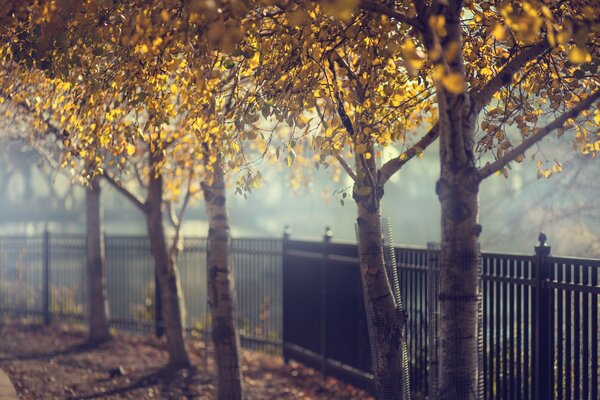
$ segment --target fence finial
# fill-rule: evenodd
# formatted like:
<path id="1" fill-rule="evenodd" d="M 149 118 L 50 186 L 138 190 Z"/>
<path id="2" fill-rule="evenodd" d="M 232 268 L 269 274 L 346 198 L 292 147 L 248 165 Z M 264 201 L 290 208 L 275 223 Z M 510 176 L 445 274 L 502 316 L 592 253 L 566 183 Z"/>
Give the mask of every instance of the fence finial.
<path id="1" fill-rule="evenodd" d="M 547 241 L 547 237 L 545 233 L 541 231 L 538 237 L 538 241 L 540 242 L 539 246 L 542 247 L 547 247 L 546 242 Z"/>
<path id="2" fill-rule="evenodd" d="M 331 241 L 331 240 L 333 236 L 333 232 L 330 227 L 331 226 L 326 226 L 324 236 L 324 240 L 327 241 Z"/>
<path id="3" fill-rule="evenodd" d="M 286 224 L 284 227 L 283 235 L 284 239 L 289 239 L 291 235 L 291 230 L 290 226 Z"/>

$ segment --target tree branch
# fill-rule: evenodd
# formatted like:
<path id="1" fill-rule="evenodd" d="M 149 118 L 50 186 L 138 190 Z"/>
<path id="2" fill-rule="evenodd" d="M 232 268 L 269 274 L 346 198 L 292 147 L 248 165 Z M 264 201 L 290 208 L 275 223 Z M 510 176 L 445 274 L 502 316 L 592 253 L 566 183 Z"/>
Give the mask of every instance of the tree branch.
<path id="1" fill-rule="evenodd" d="M 106 181 L 129 200 L 141 211 L 145 214 L 147 211 L 147 204 L 130 191 L 124 187 L 107 173 L 103 171 L 102 177 L 106 179 Z"/>
<path id="2" fill-rule="evenodd" d="M 549 42 L 545 39 L 533 45 L 526 47 L 518 54 L 505 64 L 506 65 L 477 92 L 472 95 L 475 103 L 475 109 L 477 113 L 483 109 L 491 100 L 494 94 L 503 87 L 511 83 L 513 75 L 521 69 L 526 64 L 541 55 L 542 53 L 550 48 Z"/>
<path id="3" fill-rule="evenodd" d="M 175 218 L 176 220 L 176 225 L 174 223 L 175 233 L 169 252 L 171 258 L 177 258 L 180 248 L 179 249 L 180 233 L 184 214 L 190 201 L 192 194 L 191 186 L 194 175 L 193 173 L 190 173 L 188 181 L 187 186 L 185 197 L 179 213 Z"/>
<path id="4" fill-rule="evenodd" d="M 169 221 L 173 227 L 173 228 L 177 228 L 179 224 L 179 219 L 178 219 L 176 214 L 173 209 L 173 207 L 171 201 L 166 201 L 165 204 L 167 210 L 167 214 Z"/>
<path id="5" fill-rule="evenodd" d="M 437 139 L 439 135 L 439 123 L 436 123 L 419 141 L 407 150 L 400 156 L 387 161 L 379 170 L 378 177 L 378 186 L 382 186 L 399 170 L 409 161 L 425 149 Z"/>
<path id="6" fill-rule="evenodd" d="M 411 18 L 385 5 L 377 3 L 367 0 L 360 0 L 359 4 L 359 8 L 363 9 L 363 10 L 379 14 L 385 15 L 399 22 L 404 23 L 417 29 L 417 30 L 421 31 L 423 27 L 419 21 L 413 18 Z"/>
<path id="7" fill-rule="evenodd" d="M 357 181 L 357 177 L 355 173 L 346 161 L 339 155 L 335 157 L 346 172 L 352 179 L 352 180 L 356 182 Z"/>
<path id="8" fill-rule="evenodd" d="M 478 91 L 470 91 L 475 103 L 475 112 L 478 113 L 490 102 L 494 94 L 500 89 L 510 83 L 514 74 L 520 70 L 523 66 L 549 48 L 549 43 L 545 40 L 524 49 L 509 61 L 499 73 L 491 79 Z M 378 185 L 382 186 L 399 170 L 411 159 L 421 151 L 425 149 L 439 137 L 439 127 L 437 122 L 416 144 L 403 153 L 403 156 L 389 160 L 380 168 L 378 176 Z"/>
<path id="9" fill-rule="evenodd" d="M 507 153 L 502 157 L 480 169 L 478 174 L 480 179 L 482 180 L 499 171 L 522 154 L 528 149 L 553 131 L 562 127 L 567 120 L 575 118 L 584 110 L 590 108 L 597 99 L 600 98 L 600 89 L 597 90 L 569 110 L 562 114 L 553 121 L 542 128 L 527 138 L 520 144 Z"/>

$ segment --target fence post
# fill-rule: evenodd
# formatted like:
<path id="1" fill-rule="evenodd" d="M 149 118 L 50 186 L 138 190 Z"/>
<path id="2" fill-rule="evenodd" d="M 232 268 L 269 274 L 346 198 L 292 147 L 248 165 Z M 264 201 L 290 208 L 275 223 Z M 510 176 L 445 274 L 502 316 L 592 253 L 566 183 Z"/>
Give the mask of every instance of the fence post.
<path id="1" fill-rule="evenodd" d="M 155 336 L 160 339 L 164 334 L 164 326 L 162 314 L 162 300 L 161 293 L 159 285 L 159 281 L 156 270 L 155 273 L 155 304 L 154 302 L 155 308 L 154 312 L 155 316 Z"/>
<path id="2" fill-rule="evenodd" d="M 328 263 L 329 245 L 332 239 L 333 233 L 329 226 L 326 226 L 323 238 L 323 254 L 321 266 L 321 272 L 320 276 L 321 282 L 321 331 L 320 335 L 321 343 L 321 373 L 324 377 L 327 376 L 327 279 Z"/>
<path id="3" fill-rule="evenodd" d="M 43 321 L 44 325 L 50 325 L 51 321 L 50 306 L 50 234 L 48 228 L 46 227 L 43 233 L 43 245 L 42 286 L 42 305 Z"/>
<path id="4" fill-rule="evenodd" d="M 534 300 L 534 336 L 535 342 L 534 349 L 533 370 L 534 368 L 533 383 L 534 399 L 539 400 L 543 400 L 553 398 L 553 384 L 552 379 L 553 363 L 550 359 L 551 350 L 550 347 L 552 331 L 550 324 L 550 320 L 552 309 L 550 302 L 550 295 L 549 290 L 546 285 L 547 280 L 551 277 L 551 267 L 548 258 L 552 248 L 546 244 L 547 236 L 542 232 L 538 236 L 539 245 L 535 247 L 535 252 L 534 285 L 535 289 Z"/>
<path id="5" fill-rule="evenodd" d="M 286 292 L 285 288 L 287 284 L 285 268 L 286 268 L 286 258 L 288 246 L 288 243 L 291 237 L 291 229 L 289 225 L 285 225 L 283 234 L 282 245 L 282 259 L 281 263 L 282 269 L 282 314 L 284 321 L 285 321 L 286 307 L 287 303 L 286 298 Z M 286 323 L 284 322 L 282 325 L 282 350 L 284 361 L 284 363 L 288 364 L 290 358 L 287 351 L 286 344 L 287 335 L 286 330 Z"/>
<path id="6" fill-rule="evenodd" d="M 440 243 L 429 242 L 427 245 L 427 372 L 428 398 L 433 399 L 437 396 L 438 376 L 438 336 L 439 314 L 439 276 L 440 254 Z"/>

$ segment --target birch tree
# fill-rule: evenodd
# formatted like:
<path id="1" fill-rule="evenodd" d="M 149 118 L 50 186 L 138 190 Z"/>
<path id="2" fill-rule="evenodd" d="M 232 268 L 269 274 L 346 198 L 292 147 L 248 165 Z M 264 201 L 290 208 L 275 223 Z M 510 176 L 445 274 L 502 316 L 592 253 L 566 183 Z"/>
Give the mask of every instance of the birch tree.
<path id="1" fill-rule="evenodd" d="M 597 122 L 589 123 L 593 107 L 598 98 L 597 61 L 598 47 L 596 11 L 587 2 L 504 2 L 500 4 L 484 2 L 439 1 L 427 2 L 416 1 L 407 9 L 377 5 L 377 10 L 399 21 L 408 18 L 415 28 L 415 36 L 427 52 L 436 84 L 441 173 L 436 188 L 442 208 L 441 320 L 440 341 L 440 383 L 438 399 L 477 398 L 477 322 L 478 282 L 477 268 L 478 237 L 482 229 L 477 220 L 477 193 L 481 181 L 497 172 L 508 174 L 507 165 L 513 161 L 522 161 L 524 152 L 552 132 L 576 125 L 575 143 L 586 149 L 595 146 L 595 134 L 598 130 Z M 477 167 L 477 150 L 486 151 L 494 149 L 496 160 Z M 513 123 L 520 128 L 521 143 L 515 145 L 503 129 Z M 483 113 L 482 138 L 477 141 L 478 119 Z M 361 3 L 362 7 L 373 9 L 373 4 Z"/>

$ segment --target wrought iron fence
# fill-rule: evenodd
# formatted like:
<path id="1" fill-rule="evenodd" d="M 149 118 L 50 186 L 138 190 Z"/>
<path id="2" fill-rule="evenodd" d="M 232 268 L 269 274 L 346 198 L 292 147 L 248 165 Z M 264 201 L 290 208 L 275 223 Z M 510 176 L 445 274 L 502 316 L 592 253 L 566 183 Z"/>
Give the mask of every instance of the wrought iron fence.
<path id="1" fill-rule="evenodd" d="M 48 324 L 52 319 L 84 320 L 86 291 L 85 272 L 86 241 L 83 235 L 46 234 L 41 237 L 0 237 L 0 312 L 24 315 L 40 316 Z M 239 239 L 232 241 L 232 257 L 238 302 L 238 319 L 243 345 L 270 351 L 280 351 L 282 323 L 281 306 L 281 241 L 266 239 Z M 116 327 L 133 330 L 154 331 L 162 324 L 156 309 L 156 291 L 153 260 L 147 238 L 142 236 L 107 236 L 105 241 L 107 286 L 111 324 Z M 206 239 L 193 237 L 183 238 L 183 246 L 178 261 L 187 312 L 185 324 L 190 335 L 204 337 L 209 331 L 210 319 L 207 314 L 206 265 Z"/>
<path id="2" fill-rule="evenodd" d="M 599 389 L 598 320 L 600 260 L 552 257 L 548 247 L 541 244 L 532 256 L 482 253 L 480 345 L 481 390 L 484 399 L 597 399 Z M 371 387 L 369 343 L 356 244 L 291 240 L 288 236 L 283 239 L 240 239 L 232 241 L 232 256 L 238 304 L 238 324 L 244 345 L 283 353 L 285 359 L 295 359 L 367 389 Z M 0 237 L 0 312 L 38 316 L 48 323 L 53 319 L 83 319 L 85 312 L 85 236 L 46 234 L 40 237 Z M 426 395 L 437 383 L 437 321 L 439 310 L 436 299 L 439 282 L 439 246 L 432 245 L 427 249 L 396 247 L 397 274 L 408 315 L 409 354 L 412 392 Z M 123 328 L 150 331 L 156 328 L 155 279 L 148 241 L 145 237 L 107 236 L 106 241 L 107 283 L 112 325 Z M 206 304 L 206 239 L 185 237 L 179 260 L 187 311 L 186 324 L 191 335 L 204 335 L 210 330 Z"/>
<path id="3" fill-rule="evenodd" d="M 486 253 L 481 254 L 481 319 L 479 324 L 480 368 L 480 394 L 483 399 L 598 399 L 599 356 L 598 320 L 600 260 L 552 257 L 544 239 L 533 256 Z M 330 374 L 371 390 L 371 367 L 356 245 L 295 241 L 288 238 L 283 244 L 283 354 L 285 359 L 296 359 Z M 395 247 L 400 290 L 408 313 L 408 331 L 411 389 L 413 393 L 428 396 L 437 385 L 437 339 L 440 248 L 435 244 L 430 244 L 427 249 Z"/>

